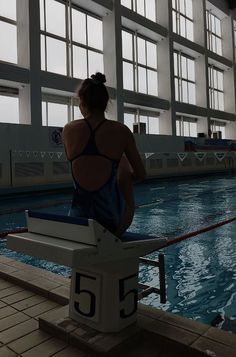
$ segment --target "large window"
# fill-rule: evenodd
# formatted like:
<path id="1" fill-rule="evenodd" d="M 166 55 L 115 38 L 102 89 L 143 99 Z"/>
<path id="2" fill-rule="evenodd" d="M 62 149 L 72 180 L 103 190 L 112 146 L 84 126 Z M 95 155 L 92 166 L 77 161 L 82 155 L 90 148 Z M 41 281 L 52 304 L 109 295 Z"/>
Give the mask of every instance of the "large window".
<path id="1" fill-rule="evenodd" d="M 209 66 L 208 68 L 209 78 L 209 87 L 210 107 L 213 109 L 220 110 L 224 111 L 224 96 L 223 75 L 223 71 L 222 71 L 218 69 L 213 66 Z"/>
<path id="2" fill-rule="evenodd" d="M 177 33 L 177 34 L 186 38 L 192 41 L 194 40 L 193 29 L 193 13 L 192 0 L 172 0 L 172 14 L 173 28 L 173 32 Z"/>
<path id="3" fill-rule="evenodd" d="M 122 33 L 123 66 L 123 84 L 124 88 L 129 90 L 156 96 L 158 95 L 157 61 L 157 43 L 151 41 L 134 33 L 123 30 Z"/>
<path id="4" fill-rule="evenodd" d="M 63 127 L 67 123 L 73 120 L 78 119 L 82 119 L 83 117 L 80 111 L 79 106 L 79 102 L 77 97 L 66 97 L 57 95 L 53 95 L 44 93 L 43 95 L 42 108 L 42 126 Z"/>
<path id="5" fill-rule="evenodd" d="M 0 123 L 20 124 L 19 123 L 19 100 L 18 95 L 11 95 L 3 94 L 0 89 Z"/>
<path id="6" fill-rule="evenodd" d="M 153 113 L 140 110 L 136 110 L 132 111 L 129 110 L 125 112 L 124 117 L 124 124 L 129 127 L 129 128 L 132 132 L 158 135 L 159 133 L 160 135 L 159 123 L 159 119 L 158 114 Z"/>
<path id="7" fill-rule="evenodd" d="M 196 97 L 195 90 L 196 92 L 195 77 L 195 64 L 194 59 L 185 55 L 180 52 L 174 52 L 174 63 L 175 85 L 175 97 L 176 101 L 184 102 L 191 104 L 196 104 Z"/>
<path id="8" fill-rule="evenodd" d="M 12 63 L 17 64 L 17 34 L 16 11 L 16 0 L 9 0 L 5 1 L 1 0 L 0 3 L 0 56 L 0 60 L 3 61 Z"/>
<path id="9" fill-rule="evenodd" d="M 221 24 L 221 20 L 214 15 L 209 11 L 207 9 L 206 13 L 207 31 L 207 45 L 208 49 L 220 55 L 222 55 L 222 37 Z"/>
<path id="10" fill-rule="evenodd" d="M 225 139 L 226 137 L 225 131 L 226 127 L 226 123 L 224 122 L 219 121 L 215 120 L 211 120 L 211 125 L 212 137 L 214 138 L 215 133 L 217 133 L 216 135 L 218 136 L 219 131 L 221 134 L 221 139 Z"/>
<path id="11" fill-rule="evenodd" d="M 178 136 L 193 137 L 197 137 L 197 120 L 192 118 L 189 118 L 182 116 L 176 120 L 176 135 Z"/>
<path id="12" fill-rule="evenodd" d="M 121 4 L 126 7 L 151 20 L 152 21 L 156 22 L 156 0 L 121 0 Z"/>
<path id="13" fill-rule="evenodd" d="M 103 54 L 103 27 L 102 20 L 85 12 L 74 6 L 70 6 L 55 0 L 40 0 L 41 39 L 41 68 L 47 71 L 83 79 L 98 71 L 104 73 Z"/>

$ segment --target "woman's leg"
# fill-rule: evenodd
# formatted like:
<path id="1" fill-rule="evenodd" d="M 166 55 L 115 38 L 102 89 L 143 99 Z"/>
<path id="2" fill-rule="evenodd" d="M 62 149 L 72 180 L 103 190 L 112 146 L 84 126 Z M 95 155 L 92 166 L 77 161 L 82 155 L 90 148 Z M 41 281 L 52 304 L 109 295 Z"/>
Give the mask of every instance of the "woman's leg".
<path id="1" fill-rule="evenodd" d="M 124 197 L 125 203 L 125 211 L 123 219 L 120 225 L 115 233 L 117 236 L 121 236 L 131 224 L 133 219 L 135 207 L 134 199 L 133 186 L 132 169 L 126 157 L 124 156 L 123 156 L 120 162 L 118 174 L 118 181 L 120 189 Z"/>

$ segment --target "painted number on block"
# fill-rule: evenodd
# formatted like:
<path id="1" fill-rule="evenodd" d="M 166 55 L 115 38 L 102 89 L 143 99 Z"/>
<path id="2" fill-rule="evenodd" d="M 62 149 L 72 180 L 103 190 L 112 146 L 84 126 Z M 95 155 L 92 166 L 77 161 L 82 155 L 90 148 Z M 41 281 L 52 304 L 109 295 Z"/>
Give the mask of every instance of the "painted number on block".
<path id="1" fill-rule="evenodd" d="M 120 317 L 123 318 L 127 318 L 132 316 L 137 310 L 137 301 L 138 297 L 137 282 L 137 275 L 135 274 L 120 280 L 119 283 L 120 302 L 125 304 L 127 307 L 120 310 Z"/>
<path id="2" fill-rule="evenodd" d="M 81 315 L 91 318 L 95 316 L 96 306 L 96 295 L 91 291 L 86 288 L 81 288 L 81 286 L 91 286 L 91 283 L 96 282 L 96 278 L 91 276 L 76 273 L 76 277 L 75 292 L 80 298 L 81 295 L 82 301 L 86 301 L 86 306 L 83 307 L 83 303 L 76 301 L 74 302 L 74 306 L 77 312 Z"/>

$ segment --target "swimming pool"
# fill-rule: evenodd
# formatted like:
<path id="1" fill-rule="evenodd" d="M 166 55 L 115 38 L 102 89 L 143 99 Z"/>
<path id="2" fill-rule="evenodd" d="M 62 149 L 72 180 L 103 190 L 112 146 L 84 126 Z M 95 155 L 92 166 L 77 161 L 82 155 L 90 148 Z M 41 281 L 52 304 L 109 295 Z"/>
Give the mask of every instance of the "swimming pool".
<path id="1" fill-rule="evenodd" d="M 161 306 L 159 302 L 159 297 L 153 294 L 143 299 L 142 302 L 188 317 L 204 322 L 209 324 L 218 314 L 236 319 L 236 221 L 161 250 L 165 253 L 167 286 L 167 303 Z M 161 236 L 165 236 L 169 239 L 236 216 L 236 176 L 230 175 L 226 177 L 218 176 L 202 178 L 181 179 L 168 181 L 150 181 L 135 187 L 136 202 L 139 207 L 136 212 L 130 231 Z M 2 200 L 0 204 L 0 230 L 6 230 L 12 228 L 25 226 L 24 212 L 16 212 L 12 214 L 6 211 L 12 208 L 17 209 L 41 207 L 51 205 L 45 208 L 37 208 L 37 210 L 65 214 L 68 210 L 70 198 L 70 194 L 39 196 L 22 199 Z M 3 240 L 0 244 L 1 254 L 10 256 L 64 275 L 70 274 L 70 270 L 52 263 L 44 262 L 6 250 Z M 140 282 L 158 286 L 158 274 L 155 268 L 141 266 L 140 273 Z M 151 254 L 152 260 L 160 252 Z"/>

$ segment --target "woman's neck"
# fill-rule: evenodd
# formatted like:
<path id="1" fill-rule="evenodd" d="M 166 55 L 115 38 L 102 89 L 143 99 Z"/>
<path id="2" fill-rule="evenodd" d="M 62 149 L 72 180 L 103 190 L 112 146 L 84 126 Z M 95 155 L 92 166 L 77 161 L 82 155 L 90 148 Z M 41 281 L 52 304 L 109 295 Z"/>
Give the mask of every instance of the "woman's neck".
<path id="1" fill-rule="evenodd" d="M 88 114 L 86 117 L 86 119 L 90 121 L 91 122 L 99 122 L 105 119 L 105 117 L 104 112 L 95 112 Z"/>

